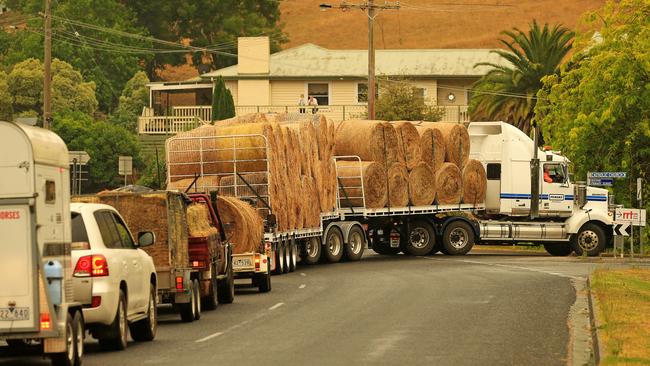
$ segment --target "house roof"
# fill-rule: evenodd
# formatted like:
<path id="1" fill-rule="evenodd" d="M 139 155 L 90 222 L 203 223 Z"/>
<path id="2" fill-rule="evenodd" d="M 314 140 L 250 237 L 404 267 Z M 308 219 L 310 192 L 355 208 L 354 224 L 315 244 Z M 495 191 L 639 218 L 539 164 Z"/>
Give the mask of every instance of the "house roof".
<path id="1" fill-rule="evenodd" d="M 297 47 L 281 51 L 270 55 L 270 74 L 254 74 L 238 75 L 236 65 L 220 69 L 200 76 L 205 79 L 220 76 L 226 79 L 255 78 L 262 76 L 270 78 L 304 78 L 325 77 L 348 78 L 365 78 L 367 74 L 367 50 L 332 50 L 309 43 Z M 474 67 L 478 62 L 489 62 L 497 64 L 508 64 L 499 55 L 492 53 L 490 49 L 391 49 L 391 50 L 376 50 L 376 74 L 393 76 L 456 77 L 479 77 L 483 75 L 490 69 L 486 66 Z"/>

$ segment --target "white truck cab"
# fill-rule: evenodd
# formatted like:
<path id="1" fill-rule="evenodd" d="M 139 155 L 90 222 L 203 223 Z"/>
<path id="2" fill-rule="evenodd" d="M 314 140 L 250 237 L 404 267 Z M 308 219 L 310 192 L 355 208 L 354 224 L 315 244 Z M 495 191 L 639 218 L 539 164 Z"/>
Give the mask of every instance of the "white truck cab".
<path id="1" fill-rule="evenodd" d="M 69 205 L 70 195 L 68 149 L 61 138 L 48 130 L 14 123 L 0 122 L 0 232 L 2 236 L 0 240 L 0 340 L 5 340 L 10 346 L 19 345 L 23 339 L 36 339 L 42 341 L 44 352 L 51 355 L 54 365 L 80 365 L 83 353 L 83 344 L 85 331 L 81 304 L 74 302 L 71 279 L 72 273 L 70 256 L 71 226 Z"/>
<path id="2" fill-rule="evenodd" d="M 526 220 L 531 214 L 532 191 L 531 166 L 535 148 L 533 140 L 516 127 L 504 122 L 472 122 L 468 127 L 471 143 L 470 158 L 481 161 L 486 169 L 487 177 L 487 189 L 485 215 L 486 220 L 481 222 L 481 241 L 523 241 L 542 242 L 550 254 L 567 255 L 573 250 L 579 254 L 598 255 L 604 248 L 606 243 L 611 240 L 613 218 L 613 214 L 609 209 L 608 190 L 587 186 L 583 183 L 572 183 L 569 174 L 569 160 L 558 152 L 548 151 L 538 149 L 537 153 L 540 160 L 539 173 L 539 211 L 536 219 Z"/>

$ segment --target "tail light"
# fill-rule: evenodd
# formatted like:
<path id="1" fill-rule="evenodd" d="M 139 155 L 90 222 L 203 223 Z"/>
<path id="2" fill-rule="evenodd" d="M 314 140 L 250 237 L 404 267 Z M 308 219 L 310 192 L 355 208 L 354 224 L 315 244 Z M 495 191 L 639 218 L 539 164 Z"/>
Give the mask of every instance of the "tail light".
<path id="1" fill-rule="evenodd" d="M 192 263 L 192 267 L 197 268 L 207 267 L 206 266 L 206 262 L 201 260 L 197 260 L 199 261 L 193 261 Z"/>
<path id="2" fill-rule="evenodd" d="M 52 325 L 49 313 L 41 313 L 40 316 L 40 329 L 43 330 L 50 330 L 52 327 Z"/>
<path id="3" fill-rule="evenodd" d="M 75 267 L 74 274 L 75 277 L 101 277 L 109 275 L 108 265 L 106 259 L 103 255 L 89 255 L 80 257 Z"/>
<path id="4" fill-rule="evenodd" d="M 258 271 L 260 270 L 260 257 L 257 253 L 255 256 L 255 261 L 254 259 L 255 265 L 255 270 Z"/>
<path id="5" fill-rule="evenodd" d="M 178 276 L 175 278 L 176 290 L 179 291 L 183 291 L 183 278 L 182 276 Z"/>
<path id="6" fill-rule="evenodd" d="M 91 308 L 95 308 L 100 306 L 101 304 L 101 296 L 92 296 L 91 304 Z"/>
<path id="7" fill-rule="evenodd" d="M 264 245 L 264 252 L 269 258 L 271 255 L 271 243 L 267 241 Z"/>

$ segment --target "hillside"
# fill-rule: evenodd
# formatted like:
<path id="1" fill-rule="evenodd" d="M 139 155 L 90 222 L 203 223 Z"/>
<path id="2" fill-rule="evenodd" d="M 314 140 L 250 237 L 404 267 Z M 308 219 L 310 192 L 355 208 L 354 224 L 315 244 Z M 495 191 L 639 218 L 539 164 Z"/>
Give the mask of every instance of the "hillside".
<path id="1" fill-rule="evenodd" d="M 378 48 L 488 48 L 499 47 L 498 39 L 500 31 L 516 27 L 527 30 L 527 25 L 535 19 L 541 23 L 547 22 L 551 24 L 561 23 L 573 29 L 583 13 L 602 7 L 606 0 L 466 0 L 458 2 L 446 0 L 433 1 L 429 0 L 408 0 L 401 3 L 402 9 L 384 11 L 376 18 L 375 43 Z M 319 4 L 326 1 L 335 6 L 340 1 L 310 0 L 285 0 L 281 2 L 282 21 L 290 42 L 283 47 L 287 48 L 310 42 L 329 48 L 354 49 L 362 49 L 367 47 L 367 17 L 359 10 L 344 12 L 338 9 L 319 10 Z M 463 6 L 438 5 L 437 4 L 457 4 L 476 4 Z M 490 4 L 511 5 L 506 7 L 487 6 Z M 383 4 L 384 0 L 377 0 L 376 4 Z"/>

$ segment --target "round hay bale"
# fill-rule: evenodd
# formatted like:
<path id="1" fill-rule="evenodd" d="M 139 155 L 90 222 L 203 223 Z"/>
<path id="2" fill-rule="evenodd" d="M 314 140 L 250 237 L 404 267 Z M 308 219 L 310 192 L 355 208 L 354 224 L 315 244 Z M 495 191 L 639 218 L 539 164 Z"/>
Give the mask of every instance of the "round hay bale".
<path id="1" fill-rule="evenodd" d="M 391 122 L 396 131 L 399 149 L 404 158 L 407 170 L 413 169 L 418 164 L 421 159 L 422 154 L 420 140 L 420 136 L 416 128 L 411 122 L 405 121 L 400 121 L 396 122 Z"/>
<path id="2" fill-rule="evenodd" d="M 461 202 L 462 192 L 462 177 L 461 172 L 457 165 L 450 163 L 444 163 L 437 171 L 435 174 L 435 184 L 437 195 L 438 204 L 457 204 Z"/>
<path id="3" fill-rule="evenodd" d="M 436 187 L 434 177 L 434 171 L 429 165 L 424 162 L 420 162 L 410 172 L 408 179 L 409 198 L 412 205 L 417 206 L 422 206 L 431 205 L 435 199 L 436 191 Z"/>
<path id="4" fill-rule="evenodd" d="M 381 208 L 385 207 L 388 201 L 387 172 L 383 164 L 376 162 L 338 161 L 338 175 L 344 187 L 340 187 L 341 207 L 363 207 L 363 199 L 365 199 L 365 208 Z M 348 198 L 344 198 L 346 193 Z M 363 183 L 363 192 L 361 188 Z"/>
<path id="5" fill-rule="evenodd" d="M 418 125 L 424 127 L 433 127 L 437 128 L 441 131 L 446 147 L 446 156 L 445 161 L 453 163 L 460 167 L 464 166 L 469 158 L 470 146 L 470 139 L 467 129 L 464 125 L 456 123 L 428 122 L 423 122 Z"/>
<path id="6" fill-rule="evenodd" d="M 232 197 L 219 196 L 217 199 L 217 204 L 226 235 L 233 245 L 233 253 L 238 254 L 247 253 L 255 251 L 261 242 L 263 235 L 263 222 L 254 208 L 245 202 Z"/>
<path id="7" fill-rule="evenodd" d="M 340 123 L 336 131 L 335 152 L 334 154 L 338 156 L 358 156 L 364 161 L 374 161 L 379 162 L 387 166 L 397 162 L 403 162 L 403 156 L 399 152 L 396 130 L 390 124 L 382 121 L 362 120 L 345 120 Z"/>
<path id="8" fill-rule="evenodd" d="M 391 207 L 404 207 L 408 205 L 409 199 L 409 174 L 406 165 L 401 163 L 394 163 L 388 170 L 388 205 Z"/>
<path id="9" fill-rule="evenodd" d="M 438 128 L 434 127 L 415 126 L 420 135 L 421 160 L 428 164 L 432 168 L 434 172 L 445 162 L 446 154 L 446 144 L 442 134 Z"/>
<path id="10" fill-rule="evenodd" d="M 465 165 L 462 172 L 463 202 L 473 204 L 481 203 L 485 201 L 487 185 L 486 171 L 483 165 L 479 160 L 469 159 Z"/>

